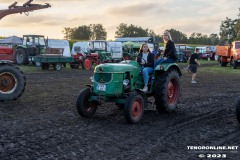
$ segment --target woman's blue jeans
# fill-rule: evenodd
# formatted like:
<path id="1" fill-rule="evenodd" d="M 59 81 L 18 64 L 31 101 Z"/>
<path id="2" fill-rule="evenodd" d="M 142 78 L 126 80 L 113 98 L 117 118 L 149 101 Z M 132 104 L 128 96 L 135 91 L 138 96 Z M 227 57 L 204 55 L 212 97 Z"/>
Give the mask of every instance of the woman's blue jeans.
<path id="1" fill-rule="evenodd" d="M 164 58 L 160 58 L 154 62 L 154 68 L 161 63 L 173 63 L 176 62 L 171 59 L 172 58 L 167 58 L 165 61 Z"/>
<path id="2" fill-rule="evenodd" d="M 147 85 L 148 84 L 149 74 L 151 74 L 153 72 L 153 68 L 149 67 L 144 67 L 142 70 L 143 77 L 144 83 L 144 85 Z"/>

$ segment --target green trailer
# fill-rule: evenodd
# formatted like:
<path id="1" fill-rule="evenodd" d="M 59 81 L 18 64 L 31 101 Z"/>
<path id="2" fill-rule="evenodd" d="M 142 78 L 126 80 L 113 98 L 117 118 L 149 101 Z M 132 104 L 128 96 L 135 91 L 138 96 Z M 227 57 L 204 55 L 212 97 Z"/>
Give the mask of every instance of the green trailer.
<path id="1" fill-rule="evenodd" d="M 44 70 L 48 70 L 50 66 L 53 66 L 54 68 L 54 70 L 61 70 L 63 65 L 65 67 L 66 67 L 66 63 L 70 63 L 75 62 L 75 59 L 72 57 L 68 57 L 60 55 L 40 55 L 36 56 L 29 56 L 29 62 L 35 63 L 38 66 L 42 66 L 40 67 Z"/>

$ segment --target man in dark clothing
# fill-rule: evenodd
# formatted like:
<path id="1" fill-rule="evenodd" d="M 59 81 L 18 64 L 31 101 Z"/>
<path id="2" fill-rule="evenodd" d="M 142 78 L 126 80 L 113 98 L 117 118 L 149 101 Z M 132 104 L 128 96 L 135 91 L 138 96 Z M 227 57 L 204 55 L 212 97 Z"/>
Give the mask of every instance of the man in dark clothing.
<path id="1" fill-rule="evenodd" d="M 198 62 L 198 58 L 199 50 L 200 49 L 196 48 L 196 52 L 191 55 L 189 65 L 188 71 L 191 73 L 192 77 L 191 83 L 196 83 L 195 79 L 196 77 L 197 70 L 198 64 L 200 67 L 200 63 Z"/>

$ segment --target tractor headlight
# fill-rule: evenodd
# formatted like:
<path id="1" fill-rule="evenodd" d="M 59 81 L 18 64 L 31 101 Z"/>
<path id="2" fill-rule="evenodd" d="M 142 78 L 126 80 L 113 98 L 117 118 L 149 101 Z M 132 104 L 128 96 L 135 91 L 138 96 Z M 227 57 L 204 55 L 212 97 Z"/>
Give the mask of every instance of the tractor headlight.
<path id="1" fill-rule="evenodd" d="M 123 80 L 123 85 L 125 86 L 129 85 L 129 81 L 130 82 L 128 79 L 124 79 L 126 80 Z"/>
<path id="2" fill-rule="evenodd" d="M 92 75 L 90 78 L 91 83 L 92 82 L 94 82 L 94 77 Z"/>

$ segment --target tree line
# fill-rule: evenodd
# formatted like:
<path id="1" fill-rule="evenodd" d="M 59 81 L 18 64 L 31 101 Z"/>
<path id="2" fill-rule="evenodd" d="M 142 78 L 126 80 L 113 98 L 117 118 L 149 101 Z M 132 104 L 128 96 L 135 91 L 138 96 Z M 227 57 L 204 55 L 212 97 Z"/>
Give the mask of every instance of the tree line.
<path id="1" fill-rule="evenodd" d="M 189 37 L 184 33 L 172 28 L 166 31 L 170 32 L 175 43 L 191 44 L 212 45 L 216 45 L 222 43 L 228 43 L 234 40 L 240 40 L 240 12 L 237 19 L 231 19 L 226 16 L 226 20 L 222 21 L 220 27 L 220 33 L 218 34 L 214 33 L 207 35 L 200 33 L 194 32 Z M 88 25 L 84 25 L 77 27 L 72 28 L 68 27 L 63 29 L 64 38 L 70 40 L 106 40 L 107 36 L 106 30 L 102 24 L 92 24 Z M 135 25 L 131 24 L 130 25 L 123 23 L 121 23 L 117 26 L 115 34 L 115 38 L 122 37 L 155 37 L 155 40 L 162 43 L 162 35 L 158 35 L 151 29 L 145 29 L 140 26 Z"/>

